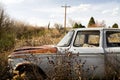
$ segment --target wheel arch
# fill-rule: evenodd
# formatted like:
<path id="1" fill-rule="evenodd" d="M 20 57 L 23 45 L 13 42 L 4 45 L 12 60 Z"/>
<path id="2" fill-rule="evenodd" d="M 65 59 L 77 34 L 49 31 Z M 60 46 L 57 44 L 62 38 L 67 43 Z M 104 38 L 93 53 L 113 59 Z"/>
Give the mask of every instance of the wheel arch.
<path id="1" fill-rule="evenodd" d="M 45 72 L 37 65 L 32 63 L 27 63 L 29 62 L 25 63 L 21 63 L 16 66 L 15 70 L 20 72 L 18 73 L 21 74 L 25 72 L 25 71 L 29 71 L 35 69 L 39 72 L 42 77 L 47 78 L 47 76 Z"/>

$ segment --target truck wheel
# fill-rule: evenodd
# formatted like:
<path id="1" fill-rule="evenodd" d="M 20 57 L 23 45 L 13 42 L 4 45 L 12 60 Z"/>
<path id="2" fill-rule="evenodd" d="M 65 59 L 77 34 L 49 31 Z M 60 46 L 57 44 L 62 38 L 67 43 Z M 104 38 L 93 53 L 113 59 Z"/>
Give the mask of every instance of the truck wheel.
<path id="1" fill-rule="evenodd" d="M 45 73 L 44 73 L 42 69 L 41 70 L 38 66 L 31 64 L 23 64 L 25 65 L 21 65 L 16 68 L 17 71 L 19 71 L 19 75 L 24 78 L 30 80 L 45 80 L 47 77 Z"/>

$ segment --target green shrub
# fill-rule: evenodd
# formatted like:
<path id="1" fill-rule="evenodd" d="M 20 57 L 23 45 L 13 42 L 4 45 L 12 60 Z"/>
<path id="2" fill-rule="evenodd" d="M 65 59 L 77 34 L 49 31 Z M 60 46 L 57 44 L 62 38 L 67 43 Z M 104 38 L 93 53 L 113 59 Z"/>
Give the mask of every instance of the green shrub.
<path id="1" fill-rule="evenodd" d="M 13 35 L 13 34 L 4 33 L 0 39 L 0 52 L 7 51 L 13 48 L 15 43 L 15 39 Z"/>

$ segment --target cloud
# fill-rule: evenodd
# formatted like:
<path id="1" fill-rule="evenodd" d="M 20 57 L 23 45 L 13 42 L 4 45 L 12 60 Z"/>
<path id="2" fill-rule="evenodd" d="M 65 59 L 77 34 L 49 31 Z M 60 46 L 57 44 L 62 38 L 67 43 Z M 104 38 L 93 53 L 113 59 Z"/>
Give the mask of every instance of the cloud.
<path id="1" fill-rule="evenodd" d="M 68 10 L 69 13 L 80 12 L 89 10 L 91 6 L 90 4 L 81 4 L 77 6 L 73 6 L 69 9 Z"/>
<path id="2" fill-rule="evenodd" d="M 119 13 L 119 7 L 117 7 L 112 10 L 112 15 L 115 16 Z"/>
<path id="3" fill-rule="evenodd" d="M 111 10 L 104 10 L 103 9 L 102 14 L 106 14 L 111 12 Z"/>
<path id="4" fill-rule="evenodd" d="M 44 26 L 46 25 L 46 20 L 45 19 L 41 19 L 34 17 L 32 17 L 30 18 L 26 21 L 33 25 Z"/>
<path id="5" fill-rule="evenodd" d="M 0 0 L 2 3 L 7 4 L 15 4 L 20 3 L 26 0 Z"/>
<path id="6" fill-rule="evenodd" d="M 32 10 L 32 11 L 45 13 L 63 13 L 63 11 L 61 7 L 57 8 L 59 7 L 53 8 L 49 8 L 51 7 L 47 8 L 37 8 Z"/>
<path id="7" fill-rule="evenodd" d="M 62 18 L 64 14 L 51 14 L 49 17 L 52 19 L 58 18 Z"/>
<path id="8" fill-rule="evenodd" d="M 83 11 L 86 11 L 92 6 L 89 4 L 82 4 L 77 7 Z"/>
<path id="9" fill-rule="evenodd" d="M 104 10 L 103 9 L 102 14 L 112 14 L 110 15 L 114 16 L 118 15 L 119 11 L 119 7 L 115 7 L 115 8 Z"/>
<path id="10" fill-rule="evenodd" d="M 50 8 L 46 7 L 48 8 L 38 8 L 31 10 L 36 12 L 40 12 L 44 13 L 42 12 L 51 13 L 56 13 L 61 14 L 59 13 L 64 13 L 64 8 L 63 8 L 59 6 L 60 7 L 54 7 L 56 8 L 51 7 L 53 8 L 49 7 Z M 89 4 L 81 4 L 77 6 L 72 6 L 69 8 L 67 8 L 67 12 L 70 13 L 77 12 L 75 11 L 79 12 L 86 11 L 90 9 L 91 5 Z"/>

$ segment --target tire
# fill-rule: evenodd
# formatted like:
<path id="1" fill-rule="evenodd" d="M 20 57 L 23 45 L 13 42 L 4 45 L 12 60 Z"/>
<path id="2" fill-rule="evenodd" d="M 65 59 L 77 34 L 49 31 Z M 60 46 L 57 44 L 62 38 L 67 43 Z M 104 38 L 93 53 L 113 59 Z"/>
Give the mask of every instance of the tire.
<path id="1" fill-rule="evenodd" d="M 40 69 L 37 65 L 31 64 L 23 64 L 25 65 L 21 65 L 16 68 L 17 71 L 19 71 L 19 75 L 25 79 L 26 80 L 45 80 L 47 77 L 45 73 L 44 73 L 42 69 Z"/>

